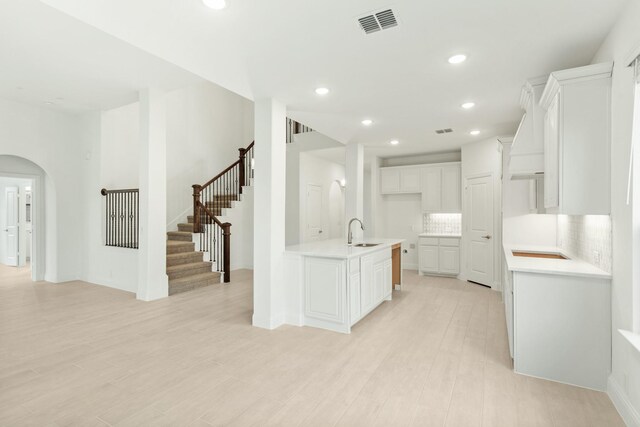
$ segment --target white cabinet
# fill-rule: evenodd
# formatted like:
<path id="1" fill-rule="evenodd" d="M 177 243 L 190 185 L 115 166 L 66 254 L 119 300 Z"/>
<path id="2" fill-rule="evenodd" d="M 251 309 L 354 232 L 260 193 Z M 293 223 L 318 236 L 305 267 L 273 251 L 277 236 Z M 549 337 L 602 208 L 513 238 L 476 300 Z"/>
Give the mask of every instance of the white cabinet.
<path id="1" fill-rule="evenodd" d="M 391 194 L 400 192 L 400 169 L 396 168 L 380 168 L 380 190 L 382 194 Z"/>
<path id="2" fill-rule="evenodd" d="M 361 286 L 360 265 L 360 261 L 358 258 L 349 259 L 349 303 L 351 326 L 361 317 Z"/>
<path id="3" fill-rule="evenodd" d="M 442 212 L 450 213 L 453 212 L 461 212 L 461 165 L 455 165 L 453 166 L 447 166 L 442 168 Z"/>
<path id="4" fill-rule="evenodd" d="M 437 212 L 441 210 L 442 204 L 442 168 L 438 167 L 428 167 L 423 170 L 423 180 L 422 203 L 423 212 Z"/>
<path id="5" fill-rule="evenodd" d="M 443 274 L 451 274 L 458 275 L 460 268 L 459 264 L 460 262 L 460 254 L 459 247 L 455 247 L 439 246 L 439 272 Z"/>
<path id="6" fill-rule="evenodd" d="M 431 273 L 438 273 L 439 269 L 439 247 L 436 245 L 426 245 L 420 244 L 419 249 L 419 258 L 420 272 Z"/>
<path id="7" fill-rule="evenodd" d="M 361 284 L 360 307 L 360 315 L 367 313 L 374 307 L 374 289 L 373 285 L 374 281 L 374 257 L 370 255 L 362 257 L 360 262 L 361 268 L 361 279 L 360 286 Z"/>
<path id="8" fill-rule="evenodd" d="M 611 312 L 610 279 L 565 275 L 543 274 L 518 271 L 512 271 L 507 277 L 505 292 L 511 291 L 512 296 L 505 295 L 505 310 L 507 314 L 507 325 L 514 362 L 514 371 L 526 375 L 602 391 L 606 390 L 611 363 Z"/>
<path id="9" fill-rule="evenodd" d="M 360 311 L 357 320 L 364 316 L 380 304 L 384 299 L 390 299 L 392 288 L 392 263 L 390 250 L 384 250 L 364 256 L 360 258 L 360 269 L 361 273 L 360 290 L 361 294 L 360 299 Z M 352 323 L 355 323 L 355 317 L 352 317 Z"/>
<path id="10" fill-rule="evenodd" d="M 380 189 L 382 194 L 421 193 L 421 179 L 420 168 L 411 166 L 412 167 L 396 167 L 380 168 Z"/>
<path id="11" fill-rule="evenodd" d="M 610 100 L 612 64 L 606 63 L 555 72 L 551 74 L 540 101 L 540 105 L 546 110 L 544 121 L 545 172 L 544 179 L 545 205 L 548 213 L 575 215 L 610 214 Z"/>
<path id="12" fill-rule="evenodd" d="M 426 274 L 457 275 L 460 270 L 460 238 L 455 238 L 419 237 L 419 274 Z"/>
<path id="13" fill-rule="evenodd" d="M 423 212 L 439 212 L 452 213 L 461 211 L 461 168 L 459 163 L 447 165 L 425 166 L 422 172 L 422 204 Z"/>

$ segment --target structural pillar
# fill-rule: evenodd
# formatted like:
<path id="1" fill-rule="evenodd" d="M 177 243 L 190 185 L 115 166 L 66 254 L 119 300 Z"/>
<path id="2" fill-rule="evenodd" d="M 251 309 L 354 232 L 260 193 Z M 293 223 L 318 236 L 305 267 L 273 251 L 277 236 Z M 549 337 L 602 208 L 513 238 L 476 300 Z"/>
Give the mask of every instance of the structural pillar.
<path id="1" fill-rule="evenodd" d="M 254 302 L 253 325 L 271 330 L 284 323 L 284 285 L 283 264 L 285 245 L 285 199 L 286 177 L 286 106 L 271 98 L 255 100 L 255 116 L 254 219 Z"/>
<path id="2" fill-rule="evenodd" d="M 351 144 L 346 146 L 345 161 L 346 183 L 345 212 L 346 218 L 345 225 L 348 225 L 351 218 L 357 218 L 364 222 L 364 149 L 362 144 Z M 363 238 L 363 232 L 358 224 L 354 224 L 352 228 L 354 240 Z M 373 224 L 364 224 L 365 228 Z M 349 232 L 346 229 L 345 233 Z"/>
<path id="3" fill-rule="evenodd" d="M 139 262 L 137 299 L 148 301 L 168 297 L 168 279 L 166 273 L 166 116 L 165 94 L 161 91 L 156 89 L 145 89 L 139 93 L 139 118 L 140 122 L 139 131 L 140 152 L 139 187 L 139 248 L 138 252 Z"/>

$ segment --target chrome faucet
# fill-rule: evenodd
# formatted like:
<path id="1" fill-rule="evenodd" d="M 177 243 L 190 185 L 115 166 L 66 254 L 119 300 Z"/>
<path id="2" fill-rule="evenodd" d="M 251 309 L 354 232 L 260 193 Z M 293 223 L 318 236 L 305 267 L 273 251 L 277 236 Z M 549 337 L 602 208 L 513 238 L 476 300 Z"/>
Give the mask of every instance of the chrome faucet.
<path id="1" fill-rule="evenodd" d="M 351 226 L 354 221 L 355 221 L 359 222 L 362 230 L 364 231 L 365 229 L 363 224 L 362 221 L 357 218 L 353 218 L 349 221 L 348 228 L 348 245 L 351 245 L 352 243 L 353 238 L 353 234 L 351 230 Z"/>

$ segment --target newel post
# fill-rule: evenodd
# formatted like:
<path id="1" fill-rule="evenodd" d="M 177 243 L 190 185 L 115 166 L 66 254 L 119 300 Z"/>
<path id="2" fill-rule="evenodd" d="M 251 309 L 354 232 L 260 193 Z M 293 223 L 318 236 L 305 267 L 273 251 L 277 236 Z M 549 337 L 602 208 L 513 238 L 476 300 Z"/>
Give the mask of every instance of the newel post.
<path id="1" fill-rule="evenodd" d="M 198 184 L 192 185 L 193 191 L 193 233 L 201 233 L 201 223 L 200 200 L 200 194 L 202 187 Z"/>
<path id="2" fill-rule="evenodd" d="M 243 188 L 245 184 L 245 167 L 246 149 L 244 148 L 240 148 L 238 149 L 239 153 L 239 194 L 242 194 Z"/>
<path id="3" fill-rule="evenodd" d="M 223 232 L 223 240 L 224 262 L 224 283 L 230 283 L 230 257 L 231 257 L 230 253 L 231 231 L 230 233 L 231 224 L 227 222 L 222 224 Z"/>

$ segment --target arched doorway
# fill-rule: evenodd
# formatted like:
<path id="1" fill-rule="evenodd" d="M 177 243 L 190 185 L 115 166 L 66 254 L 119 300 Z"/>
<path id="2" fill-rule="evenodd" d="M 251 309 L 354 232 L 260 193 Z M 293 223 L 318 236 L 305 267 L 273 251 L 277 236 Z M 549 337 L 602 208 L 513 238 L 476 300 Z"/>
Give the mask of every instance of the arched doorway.
<path id="1" fill-rule="evenodd" d="M 33 281 L 39 281 L 44 280 L 47 264 L 46 244 L 47 238 L 47 231 L 55 233 L 55 227 L 47 227 L 47 219 L 46 212 L 55 212 L 55 203 L 53 183 L 44 170 L 32 161 L 21 157 L 9 155 L 0 155 L 0 227 L 0 264 L 3 264 L 3 271 L 10 271 L 5 268 L 15 267 L 30 270 L 30 276 Z"/>

